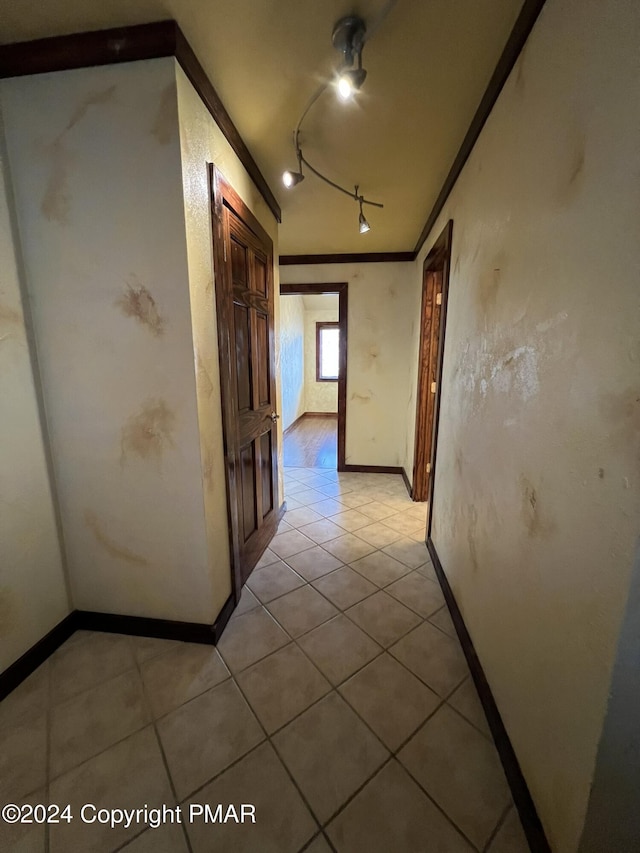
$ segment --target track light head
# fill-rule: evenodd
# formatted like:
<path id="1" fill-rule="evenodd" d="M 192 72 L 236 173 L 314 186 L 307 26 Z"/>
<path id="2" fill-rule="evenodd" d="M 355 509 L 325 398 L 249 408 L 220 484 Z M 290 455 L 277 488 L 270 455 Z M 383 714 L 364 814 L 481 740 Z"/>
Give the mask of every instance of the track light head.
<path id="1" fill-rule="evenodd" d="M 339 76 L 337 84 L 338 94 L 343 101 L 347 101 L 353 96 L 355 92 L 359 91 L 367 75 L 366 69 L 358 68 L 356 69 L 347 69 L 342 71 Z"/>
<path id="2" fill-rule="evenodd" d="M 294 187 L 303 181 L 305 176 L 301 172 L 297 172 L 289 170 L 286 170 L 282 176 L 283 183 L 286 188 L 292 188 Z"/>
<path id="3" fill-rule="evenodd" d="M 370 231 L 371 227 L 363 213 L 363 198 L 358 196 L 357 197 L 357 193 L 358 187 L 356 187 L 356 197 L 358 201 L 360 206 L 359 219 L 359 231 L 361 235 Z"/>

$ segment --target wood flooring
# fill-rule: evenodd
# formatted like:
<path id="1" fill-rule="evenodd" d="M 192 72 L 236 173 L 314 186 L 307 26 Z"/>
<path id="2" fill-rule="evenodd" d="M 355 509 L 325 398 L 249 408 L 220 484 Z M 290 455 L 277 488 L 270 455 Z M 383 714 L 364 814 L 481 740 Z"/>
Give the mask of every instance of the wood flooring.
<path id="1" fill-rule="evenodd" d="M 310 415 L 305 415 L 284 437 L 284 463 L 285 467 L 308 468 L 326 468 L 335 470 L 337 466 L 337 417 L 322 417 Z"/>

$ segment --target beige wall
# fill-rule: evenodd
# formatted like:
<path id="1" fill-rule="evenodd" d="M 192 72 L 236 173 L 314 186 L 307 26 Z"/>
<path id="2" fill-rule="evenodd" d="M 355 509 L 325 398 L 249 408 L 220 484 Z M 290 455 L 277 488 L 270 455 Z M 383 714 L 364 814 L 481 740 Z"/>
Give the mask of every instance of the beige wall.
<path id="1" fill-rule="evenodd" d="M 293 294 L 279 296 L 280 311 L 279 340 L 281 369 L 279 376 L 282 398 L 282 425 L 285 430 L 306 411 L 305 400 L 305 314 L 302 296 Z"/>
<path id="2" fill-rule="evenodd" d="M 216 617 L 219 599 L 211 576 L 206 534 L 188 274 L 175 67 L 173 58 L 5 80 L 2 85 L 9 153 L 28 285 L 31 296 L 74 606 L 83 609 L 210 623 Z"/>
<path id="3" fill-rule="evenodd" d="M 70 610 L 40 418 L 36 387 L 32 366 L 19 280 L 19 250 L 15 249 L 9 202 L 5 193 L 5 178 L 10 185 L 2 143 L 0 173 L 0 358 L 0 671 L 8 667 L 67 615 Z"/>
<path id="4" fill-rule="evenodd" d="M 339 312 L 338 308 L 323 310 L 305 310 L 304 318 L 305 336 L 304 334 L 305 356 L 304 376 L 305 402 L 306 411 L 337 413 L 338 408 L 338 393 L 337 382 L 316 382 L 316 348 L 317 344 L 316 331 L 316 323 L 329 322 L 337 322 L 339 318 Z M 327 299 L 332 299 L 328 294 Z"/>
<path id="5" fill-rule="evenodd" d="M 555 853 L 572 853 L 578 847 L 607 701 L 615 649 L 629 587 L 633 548 L 640 517 L 639 421 L 638 410 L 640 368 L 639 330 L 638 159 L 639 146 L 637 45 L 640 32 L 640 6 L 630 0 L 602 4 L 601 0 L 549 0 L 420 256 L 419 265 L 449 218 L 455 222 L 434 505 L 433 539 L 467 625 Z M 413 418 L 409 419 L 406 466 L 411 466 Z M 413 306 L 419 306 L 420 275 L 415 274 Z M 413 365 L 416 359 L 418 330 L 414 330 Z"/>
<path id="6" fill-rule="evenodd" d="M 179 65 L 175 63 L 177 86 L 189 284 L 193 333 L 193 346 L 196 368 L 196 386 L 201 460 L 204 479 L 203 488 L 209 571 L 213 589 L 215 614 L 219 612 L 231 592 L 229 544 L 220 389 L 220 379 L 213 264 L 212 228 L 210 209 L 210 193 L 207 163 L 214 163 L 256 216 L 274 242 L 274 257 L 277 257 L 277 223 L 243 167 Z"/>
<path id="7" fill-rule="evenodd" d="M 349 282 L 347 403 L 346 422 L 346 464 L 400 466 L 405 460 L 405 445 L 410 391 L 406 367 L 413 354 L 411 347 L 412 302 L 414 297 L 414 265 L 410 263 L 371 263 L 363 264 L 294 265 L 282 267 L 280 273 L 283 283 L 308 283 Z"/>

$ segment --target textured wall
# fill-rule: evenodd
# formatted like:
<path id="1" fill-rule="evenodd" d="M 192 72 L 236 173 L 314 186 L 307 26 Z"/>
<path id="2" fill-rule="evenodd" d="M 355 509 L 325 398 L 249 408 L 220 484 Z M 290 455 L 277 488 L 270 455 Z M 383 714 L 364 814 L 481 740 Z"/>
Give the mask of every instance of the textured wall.
<path id="1" fill-rule="evenodd" d="M 1 81 L 8 145 L 28 285 L 31 297 L 74 604 L 77 608 L 210 623 L 217 614 L 206 537 L 191 318 L 174 59 L 152 61 L 34 76 Z"/>
<path id="2" fill-rule="evenodd" d="M 328 310 L 305 310 L 304 319 L 305 332 L 304 336 L 305 356 L 304 381 L 305 395 L 305 410 L 311 412 L 330 412 L 337 413 L 338 408 L 338 382 L 316 382 L 316 322 L 337 322 L 339 315 L 338 309 L 330 309 Z"/>
<path id="3" fill-rule="evenodd" d="M 184 207 L 195 364 L 200 447 L 204 479 L 203 488 L 210 574 L 213 583 L 215 612 L 220 610 L 231 591 L 224 457 L 220 395 L 220 376 L 212 252 L 212 231 L 207 163 L 214 162 L 274 240 L 274 257 L 277 257 L 277 224 L 243 167 L 182 70 L 176 62 L 178 105 L 183 176 Z"/>
<path id="4" fill-rule="evenodd" d="M 279 297 L 280 311 L 279 340 L 281 369 L 279 376 L 282 398 L 282 421 L 283 429 L 287 429 L 299 417 L 305 412 L 305 347 L 304 343 L 305 323 L 305 314 L 302 296 L 296 295 L 284 295 Z"/>
<path id="5" fill-rule="evenodd" d="M 19 283 L 18 262 L 5 188 L 6 163 L 1 162 L 0 172 L 0 354 L 0 672 L 10 665 L 69 613 L 69 607 L 37 401 Z"/>
<path id="6" fill-rule="evenodd" d="M 581 831 L 608 694 L 617 639 L 629 586 L 633 549 L 640 519 L 640 331 L 638 168 L 639 147 L 637 46 L 640 33 L 640 6 L 630 0 L 549 0 L 420 256 L 419 265 L 449 218 L 454 219 L 451 278 L 434 505 L 433 539 L 483 665 L 555 853 L 574 853 Z M 415 275 L 414 312 L 419 304 L 420 275 Z M 407 443 L 409 467 L 413 442 L 411 416 Z M 411 363 L 416 361 L 417 329 Z"/>
<path id="7" fill-rule="evenodd" d="M 375 263 L 286 266 L 279 272 L 284 283 L 308 283 L 349 282 L 347 407 L 346 416 L 346 463 L 351 464 L 398 466 L 404 463 L 408 404 L 410 393 L 407 365 L 414 354 L 410 332 L 415 288 L 414 263 Z"/>

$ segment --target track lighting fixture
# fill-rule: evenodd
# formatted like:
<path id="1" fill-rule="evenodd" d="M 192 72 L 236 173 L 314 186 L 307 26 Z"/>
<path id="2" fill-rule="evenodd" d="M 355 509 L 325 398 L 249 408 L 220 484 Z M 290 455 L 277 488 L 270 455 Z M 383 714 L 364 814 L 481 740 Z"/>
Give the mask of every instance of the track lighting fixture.
<path id="1" fill-rule="evenodd" d="M 297 151 L 298 157 L 298 171 L 286 170 L 283 174 L 282 179 L 286 188 L 290 188 L 294 187 L 303 181 L 305 176 L 302 172 L 302 155 L 301 151 Z"/>
<path id="2" fill-rule="evenodd" d="M 359 16 L 347 16 L 336 23 L 332 36 L 332 44 L 342 53 L 342 63 L 337 75 L 336 87 L 341 100 L 349 100 L 362 86 L 368 74 L 362 67 L 362 52 L 367 36 L 367 29 L 364 21 Z M 363 204 L 383 208 L 382 204 L 371 201 L 359 194 L 357 184 L 354 192 L 347 190 L 322 174 L 305 159 L 300 142 L 300 132 L 302 123 L 311 108 L 328 87 L 329 83 L 325 82 L 313 94 L 303 112 L 294 132 L 294 146 L 298 163 L 298 171 L 287 170 L 283 174 L 283 182 L 286 188 L 293 188 L 305 179 L 302 169 L 303 164 L 316 176 L 330 186 L 354 199 L 359 205 L 359 230 L 361 234 L 368 232 L 371 227 L 363 212 Z M 396 0 L 389 0 L 382 15 L 374 27 L 375 31 Z"/>
<path id="3" fill-rule="evenodd" d="M 332 36 L 332 44 L 343 54 L 343 64 L 339 74 L 337 85 L 339 96 L 344 100 L 349 100 L 361 87 L 368 73 L 362 67 L 362 51 L 366 35 L 366 28 L 363 20 L 356 16 L 347 16 L 336 23 Z M 353 67 L 356 62 L 358 67 Z"/>
<path id="4" fill-rule="evenodd" d="M 370 225 L 367 220 L 363 213 L 362 206 L 363 201 L 364 200 L 360 199 L 359 227 L 359 231 L 362 235 L 370 230 Z M 357 186 L 356 189 L 357 192 Z"/>

